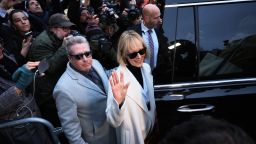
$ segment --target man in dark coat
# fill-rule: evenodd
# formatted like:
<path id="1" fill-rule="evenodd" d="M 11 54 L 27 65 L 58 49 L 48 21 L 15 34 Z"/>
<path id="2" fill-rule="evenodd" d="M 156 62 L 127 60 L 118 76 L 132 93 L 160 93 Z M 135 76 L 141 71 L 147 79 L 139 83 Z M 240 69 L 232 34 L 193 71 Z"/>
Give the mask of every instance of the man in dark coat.
<path id="1" fill-rule="evenodd" d="M 53 123 L 54 126 L 60 126 L 60 124 L 57 113 L 56 106 L 54 100 L 52 96 L 53 90 L 56 83 L 59 78 L 65 70 L 68 60 L 65 48 L 63 44 L 64 38 L 67 37 L 70 32 L 70 27 L 74 26 L 74 24 L 70 22 L 66 15 L 58 13 L 56 13 L 49 18 L 49 29 L 42 32 L 33 42 L 30 49 L 29 54 L 29 60 L 34 61 L 40 61 L 45 59 L 49 65 L 49 67 L 45 73 L 45 77 L 38 77 L 36 80 L 36 89 L 35 93 L 36 99 L 43 117 Z"/>
<path id="2" fill-rule="evenodd" d="M 162 24 L 162 19 L 160 18 L 161 14 L 159 9 L 156 5 L 152 4 L 148 4 L 143 8 L 142 15 L 143 19 L 142 23 L 139 24 L 135 26 L 129 28 L 127 29 L 134 30 L 142 36 L 145 41 L 147 45 L 148 49 L 150 49 L 150 45 L 148 31 L 151 30 L 151 36 L 153 40 L 154 50 L 153 48 L 154 51 L 150 50 L 151 54 L 154 58 L 153 63 L 151 66 L 154 78 L 154 84 L 158 84 L 169 83 L 171 80 L 172 68 L 171 59 L 168 53 L 168 39 L 164 36 L 162 31 L 159 26 Z M 145 62 L 150 64 L 150 59 L 146 59 Z"/>

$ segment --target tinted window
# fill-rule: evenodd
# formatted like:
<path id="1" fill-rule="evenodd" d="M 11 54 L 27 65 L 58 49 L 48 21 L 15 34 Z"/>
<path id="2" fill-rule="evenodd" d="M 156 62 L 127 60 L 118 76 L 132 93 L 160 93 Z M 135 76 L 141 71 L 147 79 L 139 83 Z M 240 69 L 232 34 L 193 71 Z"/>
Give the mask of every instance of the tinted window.
<path id="1" fill-rule="evenodd" d="M 256 15 L 255 2 L 250 2 L 246 3 L 234 3 L 202 5 L 197 5 L 181 7 L 169 7 L 165 9 L 164 24 L 164 31 L 169 40 L 170 46 L 177 46 L 170 50 L 172 54 L 172 58 L 175 65 L 173 71 L 172 81 L 169 83 L 178 82 L 182 82 L 200 80 L 221 79 L 256 76 L 256 72 L 256 48 L 255 49 L 256 41 Z"/>
<path id="2" fill-rule="evenodd" d="M 176 42 L 176 47 L 173 51 L 175 57 L 174 58 L 175 71 L 174 72 L 173 81 L 177 82 L 178 81 L 188 81 L 193 80 L 195 75 L 196 69 L 196 55 L 195 36 L 194 14 L 194 9 L 191 7 L 186 7 L 184 8 L 180 8 L 179 7 L 177 16 L 178 16 L 177 28 L 176 37 L 176 41 L 170 42 L 171 46 L 172 45 Z"/>
<path id="3" fill-rule="evenodd" d="M 203 77 L 207 79 L 216 78 L 226 78 L 239 77 L 252 76 L 256 74 L 256 63 L 252 62 L 256 60 L 256 36 L 255 38 L 256 30 L 255 28 L 256 24 L 256 14 L 255 3 L 241 3 L 237 4 L 228 4 L 220 5 L 202 6 L 198 8 L 199 16 L 199 44 L 201 52 L 201 59 L 199 71 L 199 76 Z"/>
<path id="4" fill-rule="evenodd" d="M 196 74 L 197 70 L 196 71 L 197 66 L 196 61 L 197 56 L 196 52 L 197 50 L 195 44 L 195 26 L 194 21 L 195 17 L 194 8 L 192 7 L 183 7 L 181 8 L 168 8 L 165 13 L 164 21 L 163 21 L 165 33 L 168 38 L 170 45 L 169 47 L 173 62 L 175 67 L 174 68 L 172 78 L 172 82 L 177 82 L 190 81 L 195 79 Z"/>

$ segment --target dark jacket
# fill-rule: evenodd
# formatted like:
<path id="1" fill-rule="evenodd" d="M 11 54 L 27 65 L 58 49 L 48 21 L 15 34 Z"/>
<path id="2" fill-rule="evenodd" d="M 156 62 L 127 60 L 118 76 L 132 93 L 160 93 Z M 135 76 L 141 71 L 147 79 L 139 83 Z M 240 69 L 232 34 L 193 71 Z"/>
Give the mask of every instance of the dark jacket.
<path id="1" fill-rule="evenodd" d="M 13 54 L 18 65 L 21 66 L 27 62 L 27 58 L 22 55 L 21 54 L 22 46 L 22 42 L 24 38 L 24 36 L 20 35 L 18 32 L 13 30 L 11 33 L 11 36 L 9 38 L 9 43 L 5 43 L 6 50 L 7 50 L 9 54 Z"/>
<path id="2" fill-rule="evenodd" d="M 27 57 L 22 55 L 21 54 L 22 47 L 22 43 L 25 38 L 26 37 L 22 35 L 17 31 L 16 31 L 12 28 L 6 25 L 2 25 L 0 29 L 0 32 L 4 32 L 1 34 L 0 33 L 0 37 L 2 37 L 4 41 L 4 46 L 7 53 L 8 54 L 10 54 L 14 56 L 16 61 L 19 66 L 21 66 L 27 62 Z M 32 35 L 34 39 L 39 33 L 36 31 L 32 31 Z"/>
<path id="3" fill-rule="evenodd" d="M 38 104 L 46 103 L 49 100 L 53 100 L 52 95 L 53 89 L 59 78 L 65 70 L 68 59 L 65 47 L 63 46 L 62 45 L 63 40 L 58 39 L 52 32 L 48 31 L 43 31 L 33 42 L 29 51 L 29 55 L 28 56 L 30 61 L 39 61 L 45 59 L 47 59 L 49 66 L 48 70 L 45 73 L 46 75 L 42 77 L 38 77 L 37 80 L 37 99 Z"/>
<path id="4" fill-rule="evenodd" d="M 40 113 L 36 103 L 32 95 L 31 95 L 26 92 L 22 92 L 21 94 L 17 94 L 15 88 L 15 84 L 10 78 L 12 74 L 18 67 L 14 60 L 5 54 L 4 57 L 0 61 L 0 124 L 8 121 L 31 117 L 36 117 L 40 116 Z M 0 137 L 1 143 L 8 144 L 12 144 L 23 143 L 30 144 L 34 143 L 41 144 L 49 144 L 50 140 L 47 133 L 42 125 L 36 125 L 32 123 L 28 124 L 15 127 L 1 129 L 0 133 Z"/>
<path id="5" fill-rule="evenodd" d="M 32 26 L 33 30 L 37 31 L 38 32 L 42 32 L 42 31 L 47 29 L 48 22 L 49 16 L 49 15 L 48 11 L 44 11 L 41 15 L 34 14 L 30 12 L 28 12 L 29 18 L 29 20 Z"/>
<path id="6" fill-rule="evenodd" d="M 9 120 L 14 120 L 24 118 L 32 117 L 36 117 L 40 116 L 40 113 L 34 100 L 32 96 L 25 93 L 18 95 L 15 91 L 14 83 L 10 81 L 4 79 L 0 77 L 0 123 L 5 122 Z M 30 123 L 28 124 L 22 125 L 15 127 L 11 128 L 1 129 L 0 134 L 1 143 L 10 144 L 24 143 L 29 144 L 35 144 L 33 143 L 42 144 L 49 144 L 51 143 L 46 131 L 42 125 L 37 125 Z"/>
<path id="7" fill-rule="evenodd" d="M 152 71 L 154 80 L 154 84 L 159 84 L 168 83 L 171 81 L 172 69 L 172 65 L 171 58 L 169 54 L 168 47 L 168 41 L 167 37 L 164 36 L 163 32 L 159 29 L 155 29 L 156 34 L 158 39 L 159 47 L 156 66 Z M 132 27 L 129 27 L 128 30 L 134 30 L 139 34 L 142 36 L 143 30 L 142 32 L 141 24 L 139 24 Z"/>

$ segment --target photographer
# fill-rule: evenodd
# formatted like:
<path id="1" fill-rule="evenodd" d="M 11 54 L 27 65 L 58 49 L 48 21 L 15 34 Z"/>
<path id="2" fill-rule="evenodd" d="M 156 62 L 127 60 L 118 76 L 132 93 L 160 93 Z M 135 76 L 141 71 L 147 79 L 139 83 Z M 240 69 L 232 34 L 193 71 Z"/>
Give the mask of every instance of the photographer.
<path id="1" fill-rule="evenodd" d="M 109 38 L 104 31 L 100 28 L 98 24 L 93 22 L 90 22 L 87 27 L 86 30 L 86 35 L 91 47 L 92 53 L 94 58 L 98 60 L 102 64 L 105 69 L 111 69 L 117 66 L 116 56 L 116 52 L 114 48 L 113 47 L 112 43 Z"/>
<path id="2" fill-rule="evenodd" d="M 114 48 L 115 50 L 117 47 L 117 43 L 120 36 L 128 27 L 141 23 L 141 12 L 138 8 L 134 6 L 130 6 L 129 10 L 128 8 L 127 8 L 122 11 L 121 10 L 119 6 L 111 4 L 112 5 L 109 4 L 106 6 L 111 5 L 109 6 L 113 8 L 105 8 L 105 12 L 104 10 L 99 16 L 100 20 L 100 25 L 103 30 L 107 35 L 108 33 L 109 38 L 111 41 Z"/>
<path id="3" fill-rule="evenodd" d="M 62 73 L 65 71 L 66 65 L 68 61 L 66 50 L 64 45 L 66 37 L 69 35 L 72 27 L 75 26 L 67 17 L 67 16 L 61 13 L 57 13 L 52 15 L 49 19 L 48 24 L 48 30 L 43 31 L 40 35 L 39 34 L 32 43 L 29 53 L 29 60 L 34 61 L 41 61 L 45 58 L 50 67 L 46 71 L 44 77 L 40 77 L 36 78 L 36 90 L 35 92 L 36 100 L 42 114 L 42 117 L 46 119 L 52 123 L 56 127 L 61 127 L 60 122 L 57 113 L 56 105 L 52 95 L 54 87 Z M 66 142 L 65 138 L 60 138 L 60 142 Z"/>
<path id="4" fill-rule="evenodd" d="M 118 6 L 108 5 L 104 4 L 103 7 L 104 5 L 106 6 L 102 8 L 102 12 L 99 15 L 99 21 L 100 19 L 99 25 L 106 35 L 110 41 L 111 41 L 114 48 L 116 51 L 117 44 L 117 40 L 118 42 L 119 37 L 123 31 L 122 24 L 123 22 L 121 18 L 120 17 L 120 11 Z M 109 6 L 113 8 L 106 7 Z"/>
<path id="5" fill-rule="evenodd" d="M 120 18 L 121 18 L 123 22 L 122 21 L 123 29 L 125 30 L 129 27 L 131 27 L 141 23 L 142 19 L 142 17 L 141 10 L 138 8 L 134 6 L 132 6 L 132 7 L 128 9 L 129 8 L 124 9 Z"/>
<path id="6" fill-rule="evenodd" d="M 79 2 L 81 1 L 75 1 L 73 0 L 69 2 L 68 10 L 68 14 L 67 14 L 71 22 L 74 22 L 72 23 L 76 24 L 77 28 L 76 28 L 80 33 L 85 34 L 85 30 L 87 26 L 88 22 L 93 21 L 97 22 L 98 21 L 99 21 L 97 17 L 93 7 L 90 6 L 90 1 L 87 0 L 83 3 Z"/>
<path id="7" fill-rule="evenodd" d="M 65 71 L 66 65 L 68 60 L 64 44 L 65 40 L 64 39 L 70 34 L 71 28 L 74 24 L 70 22 L 66 15 L 60 13 L 56 13 L 49 18 L 48 26 L 48 30 L 43 31 L 32 43 L 29 53 L 29 60 L 34 61 L 40 61 L 46 58 L 49 67 L 45 73 L 45 77 L 38 77 L 36 80 L 36 99 L 43 117 L 48 120 L 56 127 L 60 126 L 60 125 L 54 100 L 52 96 L 53 89 L 57 81 L 61 75 Z"/>

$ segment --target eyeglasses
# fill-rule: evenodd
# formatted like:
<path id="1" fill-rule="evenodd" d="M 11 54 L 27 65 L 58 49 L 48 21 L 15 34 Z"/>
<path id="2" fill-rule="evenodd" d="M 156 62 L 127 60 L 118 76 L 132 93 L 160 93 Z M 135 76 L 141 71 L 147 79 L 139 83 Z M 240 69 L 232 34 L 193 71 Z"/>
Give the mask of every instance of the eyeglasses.
<path id="1" fill-rule="evenodd" d="M 138 53 L 141 55 L 145 54 L 146 52 L 146 47 L 144 47 L 144 48 L 136 52 L 130 53 L 126 55 L 131 59 L 133 59 L 137 57 Z"/>
<path id="2" fill-rule="evenodd" d="M 70 54 L 69 55 L 73 57 L 77 60 L 79 60 L 83 59 L 84 55 L 87 59 L 88 58 L 92 56 L 92 52 L 90 51 L 88 51 L 86 52 L 74 55 Z"/>

